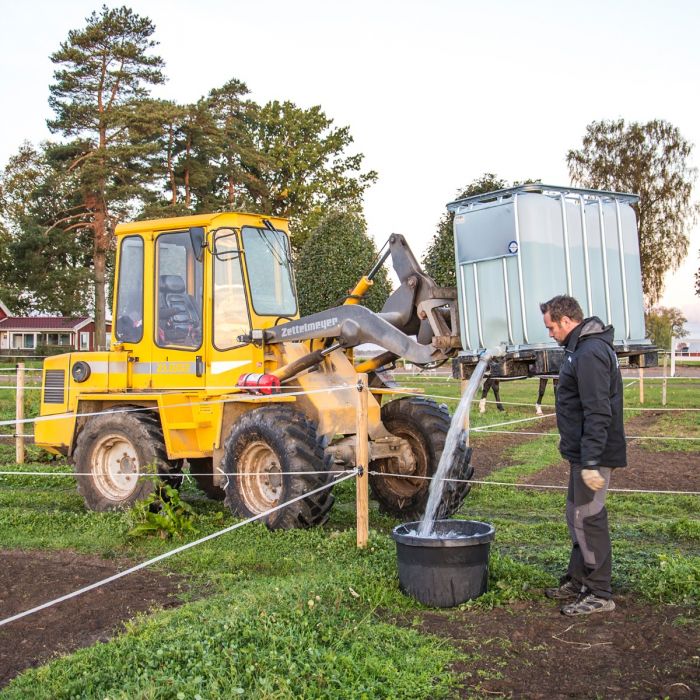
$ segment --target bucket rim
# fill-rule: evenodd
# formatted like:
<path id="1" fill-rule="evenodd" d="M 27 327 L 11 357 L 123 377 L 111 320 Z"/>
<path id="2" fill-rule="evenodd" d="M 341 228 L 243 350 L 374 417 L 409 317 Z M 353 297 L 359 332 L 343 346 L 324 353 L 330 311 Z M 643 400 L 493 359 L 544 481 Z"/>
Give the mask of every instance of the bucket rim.
<path id="1" fill-rule="evenodd" d="M 435 520 L 435 524 L 447 524 L 457 530 L 460 524 L 466 523 L 484 526 L 484 531 L 471 535 L 451 538 L 433 537 L 421 537 L 415 534 L 408 534 L 407 530 L 416 532 L 422 521 L 413 521 L 401 524 L 393 528 L 391 535 L 396 543 L 405 545 L 432 548 L 457 547 L 466 547 L 491 543 L 495 537 L 495 528 L 492 524 L 476 520 L 456 519 Z"/>

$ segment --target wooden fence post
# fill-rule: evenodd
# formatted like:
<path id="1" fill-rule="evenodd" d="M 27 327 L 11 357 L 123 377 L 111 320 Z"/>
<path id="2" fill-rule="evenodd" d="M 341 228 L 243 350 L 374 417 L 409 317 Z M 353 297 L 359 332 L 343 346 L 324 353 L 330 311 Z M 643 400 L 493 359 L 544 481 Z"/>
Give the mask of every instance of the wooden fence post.
<path id="1" fill-rule="evenodd" d="M 367 374 L 359 373 L 357 382 L 358 398 L 358 404 L 356 430 L 356 467 L 362 471 L 356 478 L 357 541 L 357 548 L 363 548 L 367 546 L 368 538 L 369 503 L 368 469 L 369 465 L 368 430 L 368 391 Z"/>
<path id="2" fill-rule="evenodd" d="M 24 432 L 24 423 L 22 422 L 24 418 L 24 380 L 25 376 L 24 369 L 24 363 L 21 362 L 16 364 L 16 420 L 16 464 L 24 464 L 25 460 L 25 445 L 23 436 Z"/>
<path id="3" fill-rule="evenodd" d="M 643 367 L 639 367 L 639 400 L 640 404 L 644 404 L 644 371 Z"/>
<path id="4" fill-rule="evenodd" d="M 665 406 L 667 402 L 667 366 L 668 356 L 665 352 L 663 355 L 663 369 L 662 392 L 662 406 Z"/>

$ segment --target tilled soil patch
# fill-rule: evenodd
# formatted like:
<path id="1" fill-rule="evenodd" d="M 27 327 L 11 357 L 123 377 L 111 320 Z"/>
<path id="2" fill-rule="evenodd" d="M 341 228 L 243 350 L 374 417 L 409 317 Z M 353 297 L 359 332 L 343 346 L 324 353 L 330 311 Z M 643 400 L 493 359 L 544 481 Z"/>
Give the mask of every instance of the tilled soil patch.
<path id="1" fill-rule="evenodd" d="M 139 612 L 177 606 L 179 602 L 175 595 L 185 586 L 184 579 L 142 570 L 77 597 L 0 627 L 0 687 L 23 670 L 44 663 L 52 657 L 107 640 L 120 630 L 123 623 Z M 123 560 L 107 560 L 63 550 L 59 552 L 0 550 L 0 618 L 4 619 L 112 575 L 133 565 Z"/>
<path id="2" fill-rule="evenodd" d="M 554 602 L 529 601 L 487 611 L 424 612 L 419 619 L 420 630 L 448 639 L 464 653 L 464 659 L 453 666 L 453 671 L 466 674 L 461 694 L 465 698 L 498 697 L 540 699 L 567 698 L 608 698 L 638 700 L 644 698 L 696 698 L 700 696 L 700 617 L 696 608 L 646 605 L 619 595 L 615 612 L 592 615 L 583 619 L 564 617 Z"/>

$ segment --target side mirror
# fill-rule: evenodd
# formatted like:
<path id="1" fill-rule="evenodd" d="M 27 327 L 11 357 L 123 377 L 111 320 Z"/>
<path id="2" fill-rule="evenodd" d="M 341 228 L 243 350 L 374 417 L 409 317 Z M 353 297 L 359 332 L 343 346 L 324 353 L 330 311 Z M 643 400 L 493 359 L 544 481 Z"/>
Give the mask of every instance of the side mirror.
<path id="1" fill-rule="evenodd" d="M 201 261 L 203 257 L 203 251 L 205 247 L 205 235 L 203 227 L 189 227 L 189 233 L 196 260 Z"/>

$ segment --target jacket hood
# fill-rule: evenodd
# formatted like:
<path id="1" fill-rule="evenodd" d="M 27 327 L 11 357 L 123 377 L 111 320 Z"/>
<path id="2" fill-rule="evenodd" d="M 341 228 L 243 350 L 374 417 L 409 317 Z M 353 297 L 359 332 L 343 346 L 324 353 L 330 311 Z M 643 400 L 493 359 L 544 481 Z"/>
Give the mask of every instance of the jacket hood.
<path id="1" fill-rule="evenodd" d="M 566 346 L 566 350 L 573 351 L 580 341 L 584 340 L 591 337 L 597 337 L 603 340 L 612 346 L 614 338 L 614 327 L 611 325 L 605 325 L 599 318 L 594 316 L 583 320 L 580 325 L 573 330 L 567 339 Z"/>

